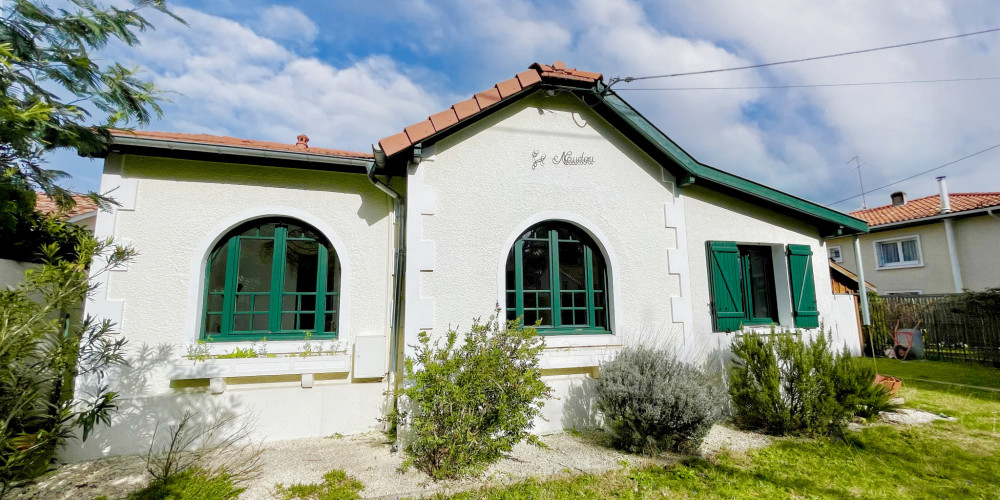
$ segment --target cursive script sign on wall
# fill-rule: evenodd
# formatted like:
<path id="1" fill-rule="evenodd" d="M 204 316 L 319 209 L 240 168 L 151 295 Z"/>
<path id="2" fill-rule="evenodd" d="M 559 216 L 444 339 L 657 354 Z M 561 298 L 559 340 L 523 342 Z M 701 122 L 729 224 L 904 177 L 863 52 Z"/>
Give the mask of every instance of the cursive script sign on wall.
<path id="1" fill-rule="evenodd" d="M 571 151 L 568 150 L 552 155 L 550 160 L 553 165 L 592 165 L 596 162 L 593 156 L 589 156 L 582 152 L 576 155 Z M 536 169 L 540 166 L 544 164 L 546 159 L 549 158 L 547 154 L 541 153 L 537 150 L 532 151 L 532 170 Z"/>

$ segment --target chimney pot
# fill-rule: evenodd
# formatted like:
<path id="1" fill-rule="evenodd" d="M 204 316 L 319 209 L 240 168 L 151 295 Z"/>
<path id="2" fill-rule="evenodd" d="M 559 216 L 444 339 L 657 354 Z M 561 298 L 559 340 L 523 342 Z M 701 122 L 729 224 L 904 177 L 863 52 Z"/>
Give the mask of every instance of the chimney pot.
<path id="1" fill-rule="evenodd" d="M 940 195 L 941 213 L 949 213 L 951 210 L 950 202 L 950 198 L 946 182 L 946 176 L 941 176 L 936 178 L 939 184 Z"/>
<path id="2" fill-rule="evenodd" d="M 308 136 L 304 134 L 301 134 L 297 136 L 297 142 L 295 145 L 296 147 L 307 148 L 308 148 L 308 144 L 309 140 Z"/>
<path id="3" fill-rule="evenodd" d="M 906 203 L 906 192 L 898 191 L 891 194 L 892 206 L 898 206 L 902 205 Z"/>

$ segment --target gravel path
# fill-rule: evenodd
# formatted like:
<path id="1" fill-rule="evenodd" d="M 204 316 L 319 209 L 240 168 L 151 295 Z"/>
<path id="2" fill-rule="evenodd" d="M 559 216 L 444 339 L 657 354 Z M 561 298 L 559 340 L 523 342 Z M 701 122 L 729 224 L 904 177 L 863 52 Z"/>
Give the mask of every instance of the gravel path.
<path id="1" fill-rule="evenodd" d="M 455 492 L 469 489 L 513 483 L 530 477 L 542 478 L 561 473 L 599 473 L 619 468 L 625 460 L 631 465 L 666 464 L 677 458 L 666 454 L 655 459 L 622 453 L 605 446 L 603 432 L 592 431 L 581 433 L 558 433 L 540 437 L 546 448 L 519 444 L 508 457 L 489 467 L 480 478 L 435 482 L 414 468 L 404 473 L 398 470 L 405 457 L 402 453 L 393 453 L 381 433 L 335 438 L 320 438 L 268 443 L 262 453 L 263 473 L 249 484 L 241 499 L 272 499 L 275 483 L 320 483 L 324 474 L 333 469 L 342 469 L 366 485 L 361 496 L 368 498 L 418 497 L 441 492 Z M 39 479 L 36 484 L 13 492 L 12 499 L 53 500 L 89 499 L 103 495 L 114 500 L 144 486 L 149 480 L 143 457 L 131 456 L 68 464 Z M 709 432 L 699 449 L 701 456 L 710 457 L 724 451 L 740 453 L 768 446 L 774 438 L 760 434 L 742 431 L 723 425 L 716 425 Z M 921 410 L 901 409 L 896 412 L 881 414 L 883 422 L 899 425 L 917 425 L 947 418 Z"/>

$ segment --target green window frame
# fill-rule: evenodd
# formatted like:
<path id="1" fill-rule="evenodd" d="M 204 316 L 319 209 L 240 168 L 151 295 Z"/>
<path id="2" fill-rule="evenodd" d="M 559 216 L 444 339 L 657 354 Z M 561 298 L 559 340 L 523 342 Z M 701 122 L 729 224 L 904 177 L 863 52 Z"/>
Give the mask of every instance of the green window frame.
<path id="1" fill-rule="evenodd" d="M 537 328 L 540 335 L 588 334 L 610 334 L 608 299 L 610 291 L 607 268 L 603 255 L 592 239 L 580 229 L 568 223 L 549 221 L 533 226 L 520 235 L 508 254 L 506 269 L 506 312 L 508 320 L 522 319 L 529 326 L 539 322 Z"/>
<path id="2" fill-rule="evenodd" d="M 707 247 L 712 307 L 715 330 L 729 332 L 738 330 L 744 325 L 766 325 L 778 322 L 775 277 L 772 258 L 772 250 L 770 246 L 754 245 L 739 245 L 735 242 L 719 241 L 709 241 Z"/>
<path id="3" fill-rule="evenodd" d="M 338 338 L 340 283 L 340 264 L 333 246 L 313 228 L 294 219 L 274 218 L 256 220 L 239 226 L 225 235 L 210 253 L 206 266 L 201 338 L 212 341 L 251 341 L 267 338 L 271 340 L 334 339 Z"/>

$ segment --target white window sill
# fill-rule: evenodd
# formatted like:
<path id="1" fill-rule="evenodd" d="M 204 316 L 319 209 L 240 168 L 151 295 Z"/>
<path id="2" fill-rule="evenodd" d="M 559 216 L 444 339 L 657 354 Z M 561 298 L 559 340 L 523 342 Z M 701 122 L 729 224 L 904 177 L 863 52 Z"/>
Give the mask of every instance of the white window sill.
<path id="1" fill-rule="evenodd" d="M 553 335 L 543 336 L 546 348 L 592 347 L 600 347 L 609 346 L 620 347 L 622 344 L 622 339 L 614 334 L 609 333 L 607 334 L 575 334 Z"/>
<path id="2" fill-rule="evenodd" d="M 924 264 L 920 263 L 914 263 L 912 264 L 891 265 L 885 266 L 877 266 L 876 269 L 878 271 L 900 269 L 915 268 L 924 267 Z"/>
<path id="3" fill-rule="evenodd" d="M 617 353 L 622 349 L 622 345 L 604 345 L 600 346 L 576 347 L 548 347 L 541 353 L 540 368 L 547 370 L 575 368 L 585 368 L 598 367 L 614 358 Z"/>
<path id="4" fill-rule="evenodd" d="M 207 347 L 210 356 L 222 355 L 240 349 L 248 349 L 253 348 L 259 350 L 264 349 L 268 354 L 287 355 L 300 354 L 305 348 L 307 341 L 303 340 L 268 340 L 255 342 L 243 341 L 235 341 L 231 342 L 221 341 L 206 342 L 200 345 Z M 350 343 L 345 340 L 326 340 L 312 339 L 308 341 L 311 349 L 337 353 L 350 350 Z"/>
<path id="5" fill-rule="evenodd" d="M 265 376 L 296 375 L 326 373 L 345 373 L 351 370 L 351 357 L 349 352 L 338 353 L 302 357 L 246 358 L 208 359 L 204 361 L 187 360 L 173 365 L 169 373 L 169 379 L 176 380 L 208 379 Z"/>

